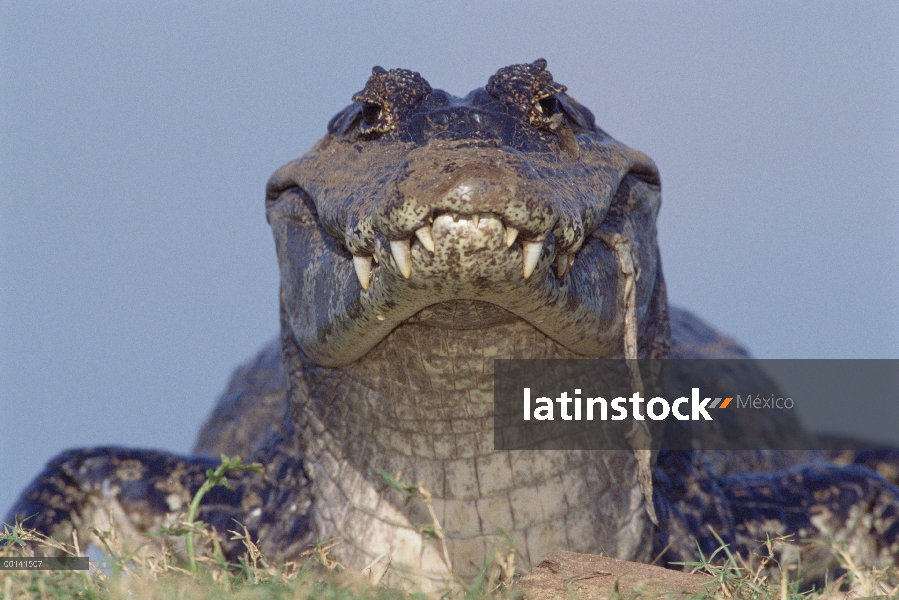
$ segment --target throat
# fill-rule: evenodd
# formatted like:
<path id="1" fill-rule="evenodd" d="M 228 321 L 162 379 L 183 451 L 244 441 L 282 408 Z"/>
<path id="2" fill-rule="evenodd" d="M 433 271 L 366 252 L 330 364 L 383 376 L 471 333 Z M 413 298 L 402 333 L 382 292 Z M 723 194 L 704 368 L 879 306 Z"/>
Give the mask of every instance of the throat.
<path id="1" fill-rule="evenodd" d="M 338 391 L 316 410 L 319 415 L 326 418 L 328 431 L 343 431 L 353 448 L 347 453 L 363 468 L 413 475 L 419 460 L 450 461 L 486 455 L 493 452 L 493 376 L 495 359 L 578 358 L 574 354 L 525 322 L 517 320 L 481 329 L 447 329 L 415 323 L 402 325 L 361 360 L 340 370 Z M 445 481 L 428 477 L 427 483 L 431 492 L 441 496 L 447 493 Z M 377 459 L 372 458 L 372 448 L 378 448 Z"/>
<path id="2" fill-rule="evenodd" d="M 527 564 L 535 564 L 557 546 L 587 553 L 602 550 L 631 559 L 646 533 L 632 454 L 625 452 L 592 453 L 583 451 L 494 451 L 493 414 L 493 360 L 503 358 L 579 358 L 526 322 L 516 319 L 477 329 L 450 329 L 434 326 L 431 318 L 401 325 L 363 358 L 339 370 L 304 364 L 300 384 L 291 387 L 316 500 L 312 510 L 313 525 L 320 539 L 337 538 L 336 553 L 347 567 L 362 569 L 383 555 L 391 560 L 393 577 L 414 579 L 421 586 L 437 589 L 452 580 L 452 574 L 474 576 L 495 547 L 497 536 L 507 535 Z M 427 503 L 420 497 L 409 505 L 384 475 L 426 489 Z M 421 529 L 438 527 L 444 534 L 443 542 L 423 536 Z M 614 508 L 597 511 L 597 501 Z"/>

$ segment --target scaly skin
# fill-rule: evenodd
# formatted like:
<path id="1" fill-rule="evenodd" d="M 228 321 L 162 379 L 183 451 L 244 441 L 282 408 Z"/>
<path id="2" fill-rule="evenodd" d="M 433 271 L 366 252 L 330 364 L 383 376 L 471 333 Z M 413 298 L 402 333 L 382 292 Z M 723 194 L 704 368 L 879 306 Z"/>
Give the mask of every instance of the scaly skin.
<path id="1" fill-rule="evenodd" d="M 588 453 L 497 452 L 493 449 L 492 360 L 496 358 L 623 357 L 627 280 L 611 240 L 626 237 L 641 271 L 636 283 L 637 347 L 640 357 L 664 357 L 668 348 L 667 306 L 654 225 L 660 202 L 658 174 L 651 160 L 594 128 L 592 115 L 566 96 L 539 62 L 503 69 L 463 101 L 434 90 L 414 72 L 375 70 L 357 102 L 332 120 L 328 134 L 307 155 L 279 170 L 268 184 L 268 214 L 279 256 L 290 394 L 313 488 L 312 522 L 317 535 L 344 541 L 336 553 L 348 566 L 360 569 L 385 552 L 392 561 L 391 577 L 410 577 L 431 588 L 447 585 L 451 570 L 470 578 L 483 563 L 491 537 L 505 532 L 531 563 L 557 547 L 649 559 L 651 531 L 638 483 L 637 461 L 631 452 L 606 452 L 600 460 Z M 406 515 L 378 475 L 379 469 L 402 474 L 431 492 L 438 519 L 447 531 L 450 566 L 437 543 L 426 543 L 418 529 L 429 522 L 428 513 Z M 373 254 L 379 266 L 369 273 Z"/>
<path id="2" fill-rule="evenodd" d="M 871 469 L 898 463 L 895 453 L 847 459 L 860 465 L 842 467 L 821 463 L 773 474 L 771 470 L 822 457 L 744 452 L 738 463 L 768 473 L 725 478 L 717 467 L 733 462 L 722 454 L 681 453 L 496 451 L 493 447 L 492 367 L 494 358 L 665 357 L 743 357 L 746 352 L 684 312 L 669 312 L 656 237 L 661 183 L 650 158 L 612 139 L 595 125 L 593 115 L 554 82 L 543 61 L 500 69 L 485 86 L 460 99 L 433 88 L 416 72 L 375 68 L 365 88 L 330 122 L 327 135 L 306 155 L 278 170 L 267 185 L 266 206 L 281 269 L 281 354 L 270 348 L 236 378 L 200 440 L 198 451 L 240 452 L 267 465 L 266 475 L 236 476 L 234 490 L 215 490 L 200 517 L 224 531 L 239 519 L 271 556 L 293 558 L 314 539 L 337 538 L 336 555 L 347 566 L 358 569 L 379 559 L 392 561 L 387 580 L 439 589 L 449 584 L 452 572 L 469 578 L 484 560 L 496 534 L 508 536 L 531 566 L 556 547 L 644 560 L 665 549 L 665 559 L 690 558 L 698 542 L 706 552 L 717 543 L 705 525 L 710 524 L 738 551 L 747 552 L 764 532 L 822 535 L 829 526 L 845 533 L 875 561 L 896 560 L 899 490 Z M 30 525 L 61 538 L 113 514 L 112 523 L 135 536 L 162 523 L 189 501 L 210 459 L 108 448 L 68 452 L 54 460 L 23 494 L 8 519 L 33 515 Z M 447 539 L 447 551 L 420 531 L 434 520 L 422 504 L 406 507 L 380 474 L 380 469 L 426 487 Z M 794 420 L 765 424 L 772 434 L 802 435 Z M 750 369 L 738 383 L 764 382 L 764 375 Z M 649 469 L 656 459 L 654 496 L 649 495 Z M 729 383 L 707 373 L 710 388 Z"/>

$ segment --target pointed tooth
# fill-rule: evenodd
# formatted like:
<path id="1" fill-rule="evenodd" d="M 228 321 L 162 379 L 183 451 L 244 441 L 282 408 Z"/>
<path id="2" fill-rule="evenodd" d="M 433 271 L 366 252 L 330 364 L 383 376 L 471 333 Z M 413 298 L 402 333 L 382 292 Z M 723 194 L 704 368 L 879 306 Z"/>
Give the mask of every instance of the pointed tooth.
<path id="1" fill-rule="evenodd" d="M 373 254 L 372 257 L 375 263 L 378 264 L 379 264 L 379 260 L 377 256 L 377 254 Z"/>
<path id="2" fill-rule="evenodd" d="M 390 241 L 390 246 L 392 254 L 397 266 L 405 278 L 410 278 L 412 270 L 412 261 L 410 245 L 410 239 L 402 240 Z"/>
<path id="3" fill-rule="evenodd" d="M 562 277 L 564 278 L 570 270 L 573 264 L 574 260 L 574 254 L 565 254 L 565 260 L 564 271 Z"/>
<path id="4" fill-rule="evenodd" d="M 556 261 L 556 270 L 557 278 L 561 280 L 566 276 L 574 262 L 574 254 L 558 254 Z"/>
<path id="5" fill-rule="evenodd" d="M 435 247 L 432 235 L 431 227 L 426 225 L 416 230 L 415 234 L 418 239 L 427 250 L 433 254 Z"/>
<path id="6" fill-rule="evenodd" d="M 441 229 L 439 228 L 448 229 L 454 221 L 451 215 L 447 214 L 443 214 L 435 218 L 432 230 L 432 234 L 434 229 L 434 228 Z"/>
<path id="7" fill-rule="evenodd" d="M 371 267 L 372 263 L 372 257 L 368 256 L 357 256 L 353 255 L 353 261 L 354 269 L 361 286 L 364 290 L 368 290 L 370 286 Z"/>
<path id="8" fill-rule="evenodd" d="M 568 260 L 566 254 L 558 254 L 556 260 L 555 269 L 557 277 L 560 281 L 564 276 L 567 271 Z"/>
<path id="9" fill-rule="evenodd" d="M 511 227 L 507 227 L 505 233 L 505 243 L 508 248 L 513 244 L 519 233 L 518 229 Z"/>
<path id="10" fill-rule="evenodd" d="M 525 279 L 529 278 L 535 269 L 542 252 L 543 242 L 542 239 L 537 241 L 526 241 L 523 245 L 523 274 Z"/>
<path id="11" fill-rule="evenodd" d="M 472 215 L 472 222 L 475 229 L 477 229 L 479 225 L 480 218 L 479 214 L 476 213 Z"/>

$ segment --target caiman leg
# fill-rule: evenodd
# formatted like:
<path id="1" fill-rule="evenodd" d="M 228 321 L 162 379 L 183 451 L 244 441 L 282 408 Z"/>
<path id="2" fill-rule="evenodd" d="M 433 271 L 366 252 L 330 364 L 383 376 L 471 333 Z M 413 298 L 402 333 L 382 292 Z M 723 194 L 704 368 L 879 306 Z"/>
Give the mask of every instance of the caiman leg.
<path id="1" fill-rule="evenodd" d="M 725 542 L 732 553 L 748 557 L 765 554 L 764 541 L 781 536 L 792 536 L 792 544 L 780 546 L 779 561 L 789 563 L 796 559 L 795 550 L 786 549 L 791 545 L 811 544 L 810 553 L 803 556 L 803 563 L 818 562 L 823 570 L 834 552 L 842 550 L 859 565 L 884 567 L 894 565 L 899 549 L 899 488 L 870 468 L 856 464 L 841 466 L 826 463 L 766 473 L 720 477 L 703 468 L 701 452 L 661 452 L 656 489 L 656 505 L 663 523 L 655 542 L 657 552 L 664 552 L 660 563 L 697 560 L 699 549 L 707 557 Z M 899 451 L 879 451 L 878 455 L 859 453 L 859 460 L 879 464 L 899 464 Z M 677 472 L 695 474 L 690 477 L 676 477 Z M 806 580 L 822 574 L 806 573 Z"/>
<path id="2" fill-rule="evenodd" d="M 90 529 L 113 530 L 128 549 L 135 550 L 149 541 L 143 534 L 159 529 L 179 514 L 184 515 L 193 497 L 206 478 L 206 471 L 220 465 L 219 460 L 203 457 L 184 457 L 158 451 L 107 447 L 67 451 L 53 459 L 23 493 L 6 518 L 5 523 L 24 522 L 25 527 L 61 541 L 71 541 L 72 531 L 77 529 L 82 548 L 95 539 Z M 227 541 L 227 530 L 240 530 L 238 523 L 246 525 L 253 539 L 261 539 L 263 549 L 291 550 L 281 546 L 284 536 L 301 546 L 309 542 L 307 479 L 298 453 L 283 453 L 267 464 L 267 473 L 232 472 L 227 476 L 232 489 L 218 486 L 208 492 L 201 503 L 198 518 L 215 528 L 223 540 L 226 555 L 234 555 L 243 549 L 238 545 Z M 281 440 L 273 440 L 250 459 L 262 460 Z M 294 510 L 271 511 L 271 505 L 296 506 Z M 280 538 L 273 545 L 272 538 Z"/>

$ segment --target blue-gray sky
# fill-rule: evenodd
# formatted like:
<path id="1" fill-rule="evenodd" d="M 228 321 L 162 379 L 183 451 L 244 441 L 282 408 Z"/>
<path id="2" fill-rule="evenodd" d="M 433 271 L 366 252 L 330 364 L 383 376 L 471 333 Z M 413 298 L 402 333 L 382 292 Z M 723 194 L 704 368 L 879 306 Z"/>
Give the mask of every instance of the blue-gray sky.
<path id="1" fill-rule="evenodd" d="M 233 368 L 277 331 L 277 272 L 271 236 L 263 215 L 263 188 L 271 171 L 305 152 L 324 133 L 326 123 L 364 84 L 373 65 L 417 69 L 436 87 L 461 95 L 482 84 L 501 66 L 546 57 L 554 77 L 595 113 L 600 126 L 625 143 L 649 153 L 661 167 L 664 194 L 659 234 L 671 299 L 694 310 L 762 357 L 899 357 L 899 4 L 893 2 L 797 3 L 378 2 L 352 4 L 290 3 L 4 3 L 0 9 L 0 514 L 48 459 L 67 447 L 114 444 L 186 451 Z"/>

